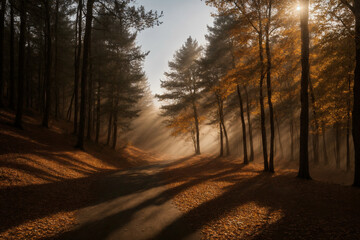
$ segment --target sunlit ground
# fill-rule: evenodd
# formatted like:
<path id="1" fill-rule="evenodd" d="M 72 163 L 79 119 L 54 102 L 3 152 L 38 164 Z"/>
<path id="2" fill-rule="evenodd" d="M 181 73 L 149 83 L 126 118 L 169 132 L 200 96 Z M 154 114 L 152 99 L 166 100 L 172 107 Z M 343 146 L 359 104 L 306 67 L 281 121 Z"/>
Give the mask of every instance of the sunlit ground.
<path id="1" fill-rule="evenodd" d="M 279 170 L 273 175 L 263 172 L 261 164 L 242 165 L 240 158 L 219 158 L 209 156 L 191 158 L 182 163 L 168 168 L 165 176 L 170 182 L 168 186 L 174 193 L 174 201 L 177 207 L 185 213 L 185 217 L 195 230 L 200 228 L 204 239 L 350 239 L 360 233 L 357 225 L 360 221 L 356 214 L 360 212 L 360 208 L 357 203 L 360 199 L 360 193 L 355 189 L 313 181 L 305 181 L 297 179 L 295 170 Z"/>

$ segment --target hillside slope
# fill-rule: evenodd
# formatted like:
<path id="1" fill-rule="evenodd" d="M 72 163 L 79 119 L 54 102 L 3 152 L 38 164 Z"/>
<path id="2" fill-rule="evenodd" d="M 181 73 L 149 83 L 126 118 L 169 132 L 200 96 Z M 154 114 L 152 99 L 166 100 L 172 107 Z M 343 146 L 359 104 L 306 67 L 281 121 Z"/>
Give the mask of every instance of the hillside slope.
<path id="1" fill-rule="evenodd" d="M 53 122 L 51 130 L 40 127 L 40 119 L 36 116 L 25 116 L 24 125 L 24 130 L 15 129 L 12 125 L 14 117 L 13 113 L 6 111 L 0 111 L 0 239 L 36 239 L 53 237 L 76 224 L 74 216 L 76 210 L 92 204 L 92 198 L 90 188 L 93 181 L 98 177 L 122 169 L 146 164 L 151 161 L 157 161 L 156 157 L 131 146 L 122 149 L 118 152 L 112 151 L 106 147 L 88 143 L 86 147 L 86 152 L 75 149 L 75 136 L 71 135 L 71 124 L 66 122 Z"/>

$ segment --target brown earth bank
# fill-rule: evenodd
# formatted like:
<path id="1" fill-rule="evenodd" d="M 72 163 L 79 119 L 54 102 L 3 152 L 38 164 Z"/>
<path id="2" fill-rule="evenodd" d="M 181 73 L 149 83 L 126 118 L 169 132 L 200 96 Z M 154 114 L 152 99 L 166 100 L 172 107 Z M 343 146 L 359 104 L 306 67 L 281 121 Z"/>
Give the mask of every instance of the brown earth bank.
<path id="1" fill-rule="evenodd" d="M 125 147 L 116 152 L 106 147 L 88 142 L 86 146 L 86 151 L 81 151 L 74 148 L 76 140 L 75 136 L 71 134 L 71 123 L 63 121 L 53 121 L 49 130 L 40 126 L 41 120 L 36 114 L 28 113 L 24 118 L 24 130 L 12 127 L 14 116 L 13 112 L 1 110 L 0 115 L 0 239 L 42 239 L 51 238 L 67 230 L 77 224 L 74 215 L 78 209 L 94 204 L 90 187 L 97 178 L 129 167 L 144 165 L 158 160 L 155 156 L 144 152 L 132 146 Z"/>
<path id="2" fill-rule="evenodd" d="M 273 174 L 262 172 L 262 164 L 254 163 L 244 166 L 239 158 L 217 158 L 212 156 L 190 157 L 179 164 L 169 166 L 163 174 L 176 206 L 184 213 L 183 217 L 191 226 L 194 230 L 201 229 L 203 239 L 321 239 L 346 239 L 351 240 L 360 239 L 360 189 L 342 185 L 322 182 L 318 180 L 303 180 L 296 178 L 296 170 L 290 169 L 282 169 Z M 313 174 L 320 179 L 328 176 L 316 170 Z M 342 172 L 337 173 L 342 176 Z"/>

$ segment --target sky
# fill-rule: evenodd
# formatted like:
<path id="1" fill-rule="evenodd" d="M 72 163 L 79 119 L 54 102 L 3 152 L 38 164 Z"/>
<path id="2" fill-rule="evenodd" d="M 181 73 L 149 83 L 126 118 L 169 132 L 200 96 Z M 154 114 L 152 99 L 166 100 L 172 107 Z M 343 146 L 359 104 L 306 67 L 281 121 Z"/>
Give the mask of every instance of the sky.
<path id="1" fill-rule="evenodd" d="M 143 52 L 150 51 L 150 53 L 147 57 L 144 64 L 145 71 L 149 81 L 152 94 L 161 93 L 160 79 L 164 79 L 163 75 L 168 69 L 168 61 L 172 60 L 174 53 L 185 43 L 186 39 L 190 36 L 198 41 L 202 45 L 206 45 L 205 36 L 207 32 L 207 25 L 212 25 L 213 19 L 210 14 L 216 10 L 206 5 L 204 1 L 198 0 L 137 0 L 138 4 L 143 5 L 146 10 L 158 10 L 158 12 L 163 11 L 162 24 L 153 28 L 147 29 L 139 33 L 137 41 L 140 46 L 141 44 Z"/>

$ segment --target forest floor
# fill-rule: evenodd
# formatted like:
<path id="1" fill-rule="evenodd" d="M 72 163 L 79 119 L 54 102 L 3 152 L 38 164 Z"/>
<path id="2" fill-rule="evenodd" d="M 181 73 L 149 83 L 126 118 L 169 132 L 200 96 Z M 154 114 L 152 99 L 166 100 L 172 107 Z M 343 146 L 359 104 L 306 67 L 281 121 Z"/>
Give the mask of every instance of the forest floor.
<path id="1" fill-rule="evenodd" d="M 72 125 L 68 122 L 62 121 L 52 121 L 50 130 L 40 126 L 41 120 L 37 115 L 29 112 L 24 117 L 24 130 L 20 130 L 12 126 L 14 116 L 13 112 L 1 110 L 0 115 L 0 239 L 42 239 L 51 238 L 73 227 L 77 221 L 75 217 L 76 211 L 91 204 L 94 197 L 91 187 L 94 181 L 119 170 L 131 167 L 145 165 L 151 162 L 157 161 L 157 158 L 134 147 L 127 147 L 117 152 L 113 151 L 106 147 L 87 143 L 86 152 L 78 150 L 73 147 L 76 141 L 75 136 L 71 134 Z"/>
<path id="2" fill-rule="evenodd" d="M 105 147 L 88 143 L 86 152 L 74 149 L 75 137 L 70 134 L 72 126 L 65 122 L 53 122 L 51 130 L 40 127 L 40 119 L 29 113 L 25 118 L 24 130 L 19 130 L 11 126 L 13 114 L 6 111 L 0 111 L 0 239 L 80 239 L 84 236 L 88 239 L 119 239 L 122 235 L 129 239 L 196 239 L 200 236 L 205 239 L 360 239 L 360 189 L 340 184 L 349 184 L 350 174 L 336 170 L 323 171 L 323 168 L 312 168 L 313 181 L 298 179 L 292 163 L 286 163 L 273 174 L 262 172 L 262 164 L 254 163 L 243 165 L 241 159 L 235 157 L 219 158 L 211 155 L 193 156 L 164 162 L 160 157 L 142 151 L 134 147 L 128 147 L 115 152 Z"/>
<path id="3" fill-rule="evenodd" d="M 360 235 L 360 189 L 338 184 L 325 183 L 315 180 L 303 180 L 296 178 L 296 171 L 291 169 L 278 170 L 275 174 L 263 173 L 261 164 L 254 163 L 244 166 L 239 158 L 220 158 L 202 155 L 161 162 L 114 173 L 96 181 L 92 190 L 97 193 L 95 204 L 79 211 L 77 216 L 80 223 L 78 227 L 59 236 L 59 240 L 75 239 L 142 240 L 152 239 L 156 240 L 237 239 L 301 240 L 316 239 L 324 240 L 335 239 L 356 240 Z"/>
<path id="4" fill-rule="evenodd" d="M 193 230 L 197 229 L 201 231 L 203 239 L 300 239 L 322 239 L 326 240 L 333 239 L 360 239 L 360 189 L 352 187 L 315 180 L 304 180 L 296 178 L 297 171 L 293 169 L 280 169 L 274 174 L 263 172 L 263 165 L 255 163 L 244 166 L 239 158 L 218 158 L 211 156 L 185 158 L 183 162 L 168 167 L 164 172 L 168 189 L 176 206 L 184 213 L 183 217 L 191 226 Z M 349 177 L 341 171 L 337 171 L 338 177 L 334 176 L 330 181 L 347 182 Z M 321 172 L 318 168 L 313 171 L 314 179 L 325 179 L 329 174 Z M 184 232 L 184 237 L 188 233 Z"/>

